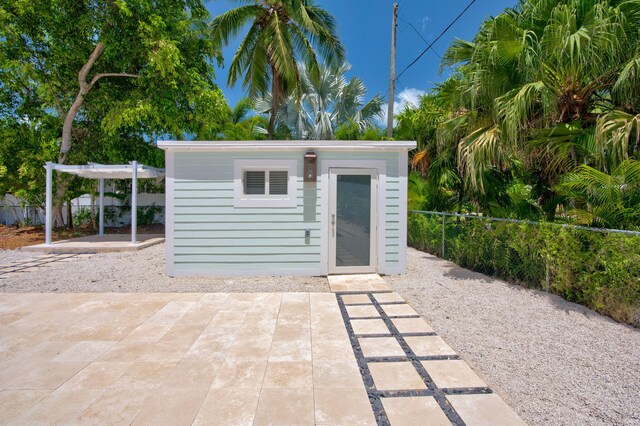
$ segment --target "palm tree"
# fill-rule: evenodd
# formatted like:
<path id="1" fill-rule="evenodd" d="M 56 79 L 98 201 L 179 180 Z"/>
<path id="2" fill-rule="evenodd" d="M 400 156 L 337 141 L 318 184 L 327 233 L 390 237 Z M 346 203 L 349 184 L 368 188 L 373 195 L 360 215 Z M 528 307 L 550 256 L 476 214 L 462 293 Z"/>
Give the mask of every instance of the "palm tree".
<path id="1" fill-rule="evenodd" d="M 353 77 L 349 80 L 344 76 L 351 66 L 345 63 L 335 68 L 320 64 L 318 73 L 311 73 L 305 65 L 301 63 L 297 65 L 301 83 L 301 90 L 288 96 L 276 113 L 278 124 L 290 130 L 293 138 L 304 139 L 329 140 L 335 139 L 335 130 L 342 125 L 349 124 L 355 126 L 361 132 L 374 125 L 376 117 L 380 117 L 383 100 L 379 94 L 375 96 L 365 104 L 362 100 L 366 92 L 364 84 L 359 78 Z M 271 98 L 268 94 L 256 101 L 256 110 L 260 113 L 271 113 Z"/>
<path id="2" fill-rule="evenodd" d="M 540 199 L 549 219 L 553 219 L 558 199 L 553 188 L 559 177 L 584 162 L 607 163 L 609 170 L 626 159 L 633 150 L 629 142 L 638 132 L 640 105 L 640 43 L 637 35 L 640 30 L 640 0 L 521 0 L 517 6 L 484 23 L 473 41 L 456 40 L 443 57 L 443 66 L 459 66 L 463 86 L 462 97 L 466 113 L 455 118 L 457 131 L 464 130 L 464 134 L 458 145 L 458 163 L 469 185 L 484 192 L 483 176 L 494 170 L 511 170 L 518 161 L 538 178 Z M 606 150 L 607 160 L 598 160 Z M 618 153 L 612 160 L 610 153 Z"/>
<path id="3" fill-rule="evenodd" d="M 577 207 L 569 212 L 576 223 L 593 226 L 603 226 L 618 229 L 640 229 L 640 161 L 629 159 L 621 162 L 610 174 L 604 173 L 591 167 L 584 165 L 579 166 L 574 172 L 564 175 L 556 188 L 559 193 L 574 200 Z"/>
<path id="4" fill-rule="evenodd" d="M 271 92 L 271 111 L 268 131 L 269 139 L 273 139 L 276 117 L 275 112 L 289 94 L 300 89 L 301 81 L 296 61 L 302 61 L 312 75 L 318 75 L 319 70 L 318 51 L 324 61 L 333 66 L 340 64 L 344 59 L 344 48 L 337 36 L 334 18 L 325 10 L 315 5 L 314 0 L 239 0 L 243 5 L 228 11 L 215 18 L 210 24 L 211 36 L 218 42 L 226 45 L 232 37 L 236 36 L 248 25 L 248 30 L 237 50 L 229 67 L 228 85 L 233 86 L 244 73 L 243 88 L 248 91 L 250 97 L 256 97 Z"/>

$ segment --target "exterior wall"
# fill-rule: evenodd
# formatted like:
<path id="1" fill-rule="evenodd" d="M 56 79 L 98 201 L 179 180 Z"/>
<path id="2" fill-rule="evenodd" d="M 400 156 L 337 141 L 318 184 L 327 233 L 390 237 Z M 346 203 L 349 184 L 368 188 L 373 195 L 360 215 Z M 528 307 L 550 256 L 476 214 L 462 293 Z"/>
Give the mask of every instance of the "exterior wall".
<path id="1" fill-rule="evenodd" d="M 173 214 L 173 222 L 167 217 L 167 274 L 172 275 L 208 274 L 213 275 L 267 274 L 274 275 L 326 275 L 328 266 L 326 260 L 328 244 L 322 233 L 328 234 L 328 227 L 322 225 L 322 212 L 328 202 L 327 186 L 328 176 L 322 174 L 323 162 L 342 161 L 371 161 L 386 164 L 386 176 L 379 176 L 384 193 L 380 194 L 378 214 L 384 214 L 383 246 L 377 251 L 384 256 L 378 267 L 379 273 L 403 273 L 406 242 L 406 173 L 401 173 L 403 157 L 406 165 L 406 152 L 387 150 L 374 150 L 332 151 L 328 148 L 314 150 L 318 157 L 318 183 L 306 185 L 303 181 L 303 158 L 306 148 L 278 151 L 245 150 L 241 151 L 167 151 L 167 195 L 168 215 Z M 296 206 L 271 208 L 253 207 L 233 207 L 234 159 L 297 160 L 297 175 Z M 305 239 L 306 229 L 311 230 L 311 238 Z"/>
<path id="2" fill-rule="evenodd" d="M 288 152 L 244 152 L 240 153 L 206 152 L 173 152 L 175 162 L 173 206 L 173 271 L 176 275 L 189 274 L 246 274 L 266 272 L 278 275 L 320 275 L 319 192 L 318 187 L 305 188 L 303 184 L 303 151 Z M 274 159 L 297 160 L 297 205 L 293 207 L 261 208 L 255 207 L 233 207 L 234 159 Z M 305 241 L 305 229 L 311 230 L 311 237 Z"/>

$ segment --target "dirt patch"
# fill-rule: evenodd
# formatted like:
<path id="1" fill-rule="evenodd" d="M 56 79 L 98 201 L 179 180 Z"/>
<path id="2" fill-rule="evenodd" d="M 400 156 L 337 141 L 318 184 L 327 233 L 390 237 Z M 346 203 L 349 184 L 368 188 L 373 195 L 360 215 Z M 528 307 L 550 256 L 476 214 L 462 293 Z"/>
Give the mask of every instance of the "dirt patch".
<path id="1" fill-rule="evenodd" d="M 0 249 L 7 250 L 11 250 L 25 246 L 44 243 L 45 237 L 43 226 L 20 226 L 22 227 L 0 225 Z M 53 240 L 56 241 L 85 236 L 93 235 L 98 232 L 88 225 L 86 226 L 81 226 L 70 229 L 63 228 L 54 230 L 52 236 Z M 139 225 L 136 231 L 140 234 L 164 234 L 164 224 L 154 224 L 152 225 Z M 105 228 L 105 234 L 126 234 L 131 232 L 129 225 L 125 227 L 109 227 Z"/>

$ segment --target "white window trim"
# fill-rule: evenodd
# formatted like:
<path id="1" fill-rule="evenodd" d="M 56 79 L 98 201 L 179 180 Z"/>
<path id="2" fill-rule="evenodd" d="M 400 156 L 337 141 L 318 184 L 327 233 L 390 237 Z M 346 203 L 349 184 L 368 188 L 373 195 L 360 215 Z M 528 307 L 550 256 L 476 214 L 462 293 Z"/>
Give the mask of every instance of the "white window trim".
<path id="1" fill-rule="evenodd" d="M 234 162 L 234 207 L 297 207 L 297 190 L 296 186 L 297 178 L 297 160 L 257 159 L 236 159 Z M 245 171 L 288 171 L 288 176 L 287 195 L 270 195 L 266 194 L 254 195 L 248 195 L 244 194 L 243 176 Z"/>

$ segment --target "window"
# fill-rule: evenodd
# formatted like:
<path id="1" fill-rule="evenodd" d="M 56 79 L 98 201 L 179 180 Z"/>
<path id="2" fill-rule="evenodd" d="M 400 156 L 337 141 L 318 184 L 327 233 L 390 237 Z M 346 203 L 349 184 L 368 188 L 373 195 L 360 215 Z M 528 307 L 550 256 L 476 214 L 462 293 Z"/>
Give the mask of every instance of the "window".
<path id="1" fill-rule="evenodd" d="M 296 177 L 297 160 L 234 160 L 234 207 L 293 207 L 297 206 L 296 191 Z"/>
<path id="2" fill-rule="evenodd" d="M 265 171 L 245 170 L 243 180 L 244 195 L 288 195 L 288 170 L 273 170 Z"/>

